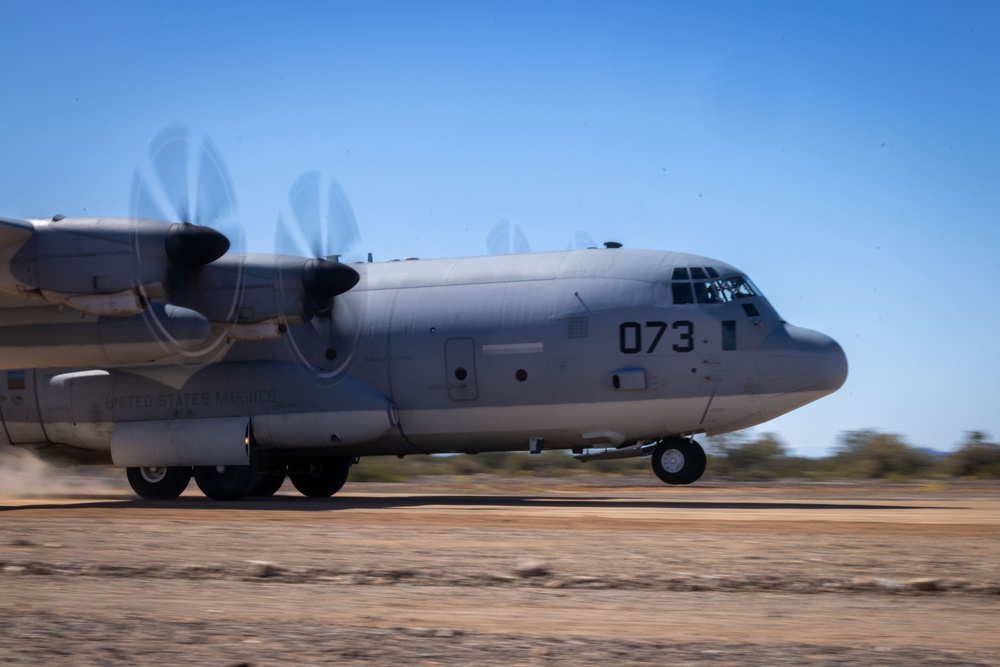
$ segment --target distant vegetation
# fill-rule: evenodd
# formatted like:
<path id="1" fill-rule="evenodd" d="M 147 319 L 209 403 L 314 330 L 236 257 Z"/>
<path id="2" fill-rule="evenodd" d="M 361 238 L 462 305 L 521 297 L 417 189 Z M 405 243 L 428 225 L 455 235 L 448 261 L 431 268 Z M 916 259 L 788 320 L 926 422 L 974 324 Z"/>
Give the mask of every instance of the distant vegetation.
<path id="1" fill-rule="evenodd" d="M 1000 479 L 1000 445 L 981 432 L 969 432 L 957 450 L 947 454 L 930 452 L 910 446 L 898 435 L 867 429 L 843 432 L 833 455 L 822 458 L 809 458 L 789 455 L 786 446 L 774 435 L 769 433 L 753 436 L 734 434 L 704 439 L 709 460 L 704 479 L 710 480 L 763 481 L 784 478 L 814 479 L 857 478 L 900 482 L 912 479 L 942 479 L 951 478 Z M 596 461 L 581 464 L 566 453 L 558 451 L 534 455 L 521 452 L 444 456 L 408 456 L 403 460 L 390 457 L 363 458 L 352 470 L 350 481 L 401 481 L 417 476 L 454 476 L 495 475 L 506 477 L 549 477 L 650 474 L 648 458 Z"/>

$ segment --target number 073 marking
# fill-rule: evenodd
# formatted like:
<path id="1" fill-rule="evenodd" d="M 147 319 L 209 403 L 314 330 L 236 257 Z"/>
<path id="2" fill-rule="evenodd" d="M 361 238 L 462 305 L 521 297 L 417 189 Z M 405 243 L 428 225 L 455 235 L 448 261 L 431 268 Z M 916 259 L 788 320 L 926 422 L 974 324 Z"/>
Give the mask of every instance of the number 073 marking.
<path id="1" fill-rule="evenodd" d="M 664 335 L 669 330 L 677 332 L 676 341 L 671 347 L 676 352 L 690 352 L 694 350 L 694 327 L 691 321 L 678 321 L 670 325 L 661 321 L 648 321 L 644 324 L 637 322 L 623 322 L 619 328 L 619 335 L 620 351 L 625 354 L 637 354 L 643 352 L 643 331 L 646 330 L 649 347 L 644 351 L 648 354 L 654 352 Z"/>

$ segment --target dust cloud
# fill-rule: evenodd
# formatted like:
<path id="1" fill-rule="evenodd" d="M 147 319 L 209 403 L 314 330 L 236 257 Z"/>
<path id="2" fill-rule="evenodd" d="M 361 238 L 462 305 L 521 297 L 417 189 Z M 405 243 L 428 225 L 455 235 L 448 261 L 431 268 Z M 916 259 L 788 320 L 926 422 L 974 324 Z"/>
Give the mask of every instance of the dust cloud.
<path id="1" fill-rule="evenodd" d="M 0 498 L 51 498 L 86 495 L 99 495 L 122 490 L 123 481 L 119 476 L 101 466 L 57 467 L 41 459 L 29 450 L 11 447 L 0 446 Z"/>

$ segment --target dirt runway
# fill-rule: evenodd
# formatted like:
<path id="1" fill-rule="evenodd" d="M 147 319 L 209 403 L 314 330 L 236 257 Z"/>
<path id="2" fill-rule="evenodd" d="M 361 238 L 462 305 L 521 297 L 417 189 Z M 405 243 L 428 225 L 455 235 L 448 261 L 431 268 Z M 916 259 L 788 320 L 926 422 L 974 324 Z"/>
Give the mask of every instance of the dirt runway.
<path id="1" fill-rule="evenodd" d="M 427 481 L 411 484 L 350 484 L 331 501 L 312 501 L 284 490 L 273 499 L 217 504 L 191 492 L 175 502 L 136 501 L 122 483 L 96 489 L 77 488 L 59 498 L 0 498 L 0 665 L 241 665 L 364 664 L 543 665 L 672 664 L 735 665 L 1000 665 L 1000 487 L 814 485 L 666 487 L 640 481 L 526 479 L 522 481 Z"/>

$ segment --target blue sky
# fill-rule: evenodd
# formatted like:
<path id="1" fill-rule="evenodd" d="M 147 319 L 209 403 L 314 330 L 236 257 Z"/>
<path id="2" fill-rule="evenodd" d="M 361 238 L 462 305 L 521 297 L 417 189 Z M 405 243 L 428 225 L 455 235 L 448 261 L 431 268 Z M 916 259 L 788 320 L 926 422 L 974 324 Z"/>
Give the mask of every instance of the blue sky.
<path id="1" fill-rule="evenodd" d="M 900 434 L 911 444 L 948 450 L 972 428 L 1000 436 L 1000 317 L 993 292 L 1000 237 L 1000 8 L 997 2 L 563 2 L 499 3 L 171 2 L 0 2 L 3 54 L 0 64 L 0 216 L 128 215 L 131 178 L 157 131 L 176 122 L 212 137 L 230 167 L 251 251 L 271 250 L 275 221 L 293 182 L 308 168 L 340 180 L 363 230 L 360 250 L 378 259 L 483 254 L 488 231 L 501 219 L 521 227 L 534 250 L 565 249 L 577 232 L 635 247 L 681 250 L 718 258 L 745 270 L 787 320 L 834 335 L 848 352 L 852 375 L 841 392 L 756 429 L 775 432 L 798 453 L 823 454 L 843 430 L 872 427 Z"/>

